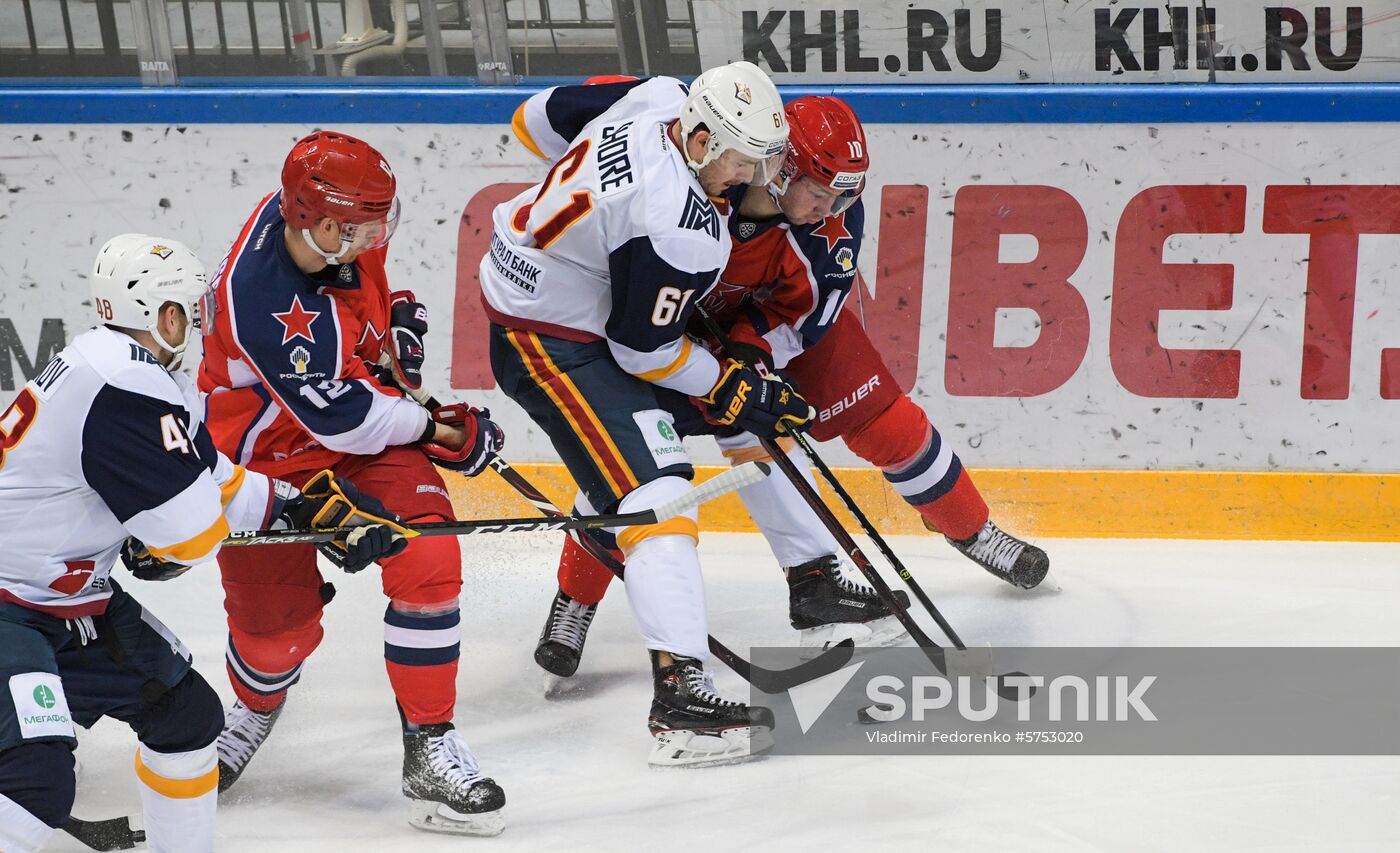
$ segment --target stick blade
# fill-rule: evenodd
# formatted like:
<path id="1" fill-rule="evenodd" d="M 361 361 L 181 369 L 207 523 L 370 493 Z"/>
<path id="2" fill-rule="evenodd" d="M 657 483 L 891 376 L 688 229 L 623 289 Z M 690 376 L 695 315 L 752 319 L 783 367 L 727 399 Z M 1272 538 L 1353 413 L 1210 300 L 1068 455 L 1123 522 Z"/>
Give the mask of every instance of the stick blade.
<path id="1" fill-rule="evenodd" d="M 86 821 L 71 816 L 61 829 L 91 849 L 99 851 L 111 851 L 133 849 L 146 840 L 145 831 L 131 827 L 129 818 L 125 816 L 103 820 Z"/>
<path id="2" fill-rule="evenodd" d="M 776 694 L 840 670 L 852 659 L 855 649 L 853 641 L 848 638 L 834 645 L 818 656 L 796 666 L 779 670 L 763 668 L 741 658 L 711 638 L 711 651 L 723 662 L 753 686 L 764 693 Z"/>

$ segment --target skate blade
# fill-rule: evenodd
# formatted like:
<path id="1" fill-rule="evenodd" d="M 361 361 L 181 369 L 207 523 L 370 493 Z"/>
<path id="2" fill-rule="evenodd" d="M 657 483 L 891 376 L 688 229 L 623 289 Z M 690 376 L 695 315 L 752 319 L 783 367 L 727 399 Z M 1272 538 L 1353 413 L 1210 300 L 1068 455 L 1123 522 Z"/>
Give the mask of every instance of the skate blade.
<path id="1" fill-rule="evenodd" d="M 1053 573 L 1048 570 L 1037 586 L 1031 588 L 1034 590 L 1043 590 L 1047 592 L 1054 593 L 1062 592 L 1062 587 Z"/>
<path id="2" fill-rule="evenodd" d="M 549 673 L 544 673 L 542 680 L 542 696 L 548 700 L 562 698 L 581 693 L 585 687 L 582 680 L 571 677 L 563 677 Z"/>
<path id="3" fill-rule="evenodd" d="M 663 732 L 656 735 L 652 751 L 648 758 L 648 765 L 661 768 L 691 768 L 739 763 L 757 758 L 774 747 L 771 732 L 768 728 L 743 726 L 713 732 L 682 730 Z"/>
<path id="4" fill-rule="evenodd" d="M 437 833 L 485 837 L 500 835 L 505 828 L 503 810 L 479 813 L 460 813 L 441 803 L 433 801 L 409 799 L 409 823 L 416 828 Z"/>
<path id="5" fill-rule="evenodd" d="M 846 639 L 851 639 L 857 648 L 876 648 L 896 645 L 908 639 L 908 634 L 895 616 L 890 616 L 864 623 L 833 623 L 799 631 L 799 643 L 804 651 L 803 658 L 813 658 Z"/>

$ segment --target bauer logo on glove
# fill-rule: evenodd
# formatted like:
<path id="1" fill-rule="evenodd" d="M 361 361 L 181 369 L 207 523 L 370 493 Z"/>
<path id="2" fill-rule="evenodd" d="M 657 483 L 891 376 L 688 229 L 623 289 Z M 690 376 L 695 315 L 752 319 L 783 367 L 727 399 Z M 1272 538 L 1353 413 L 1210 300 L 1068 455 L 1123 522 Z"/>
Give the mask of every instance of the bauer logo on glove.
<path id="1" fill-rule="evenodd" d="M 803 426 L 815 417 L 815 412 L 791 384 L 777 376 L 763 377 L 752 367 L 731 359 L 725 365 L 719 380 L 708 395 L 700 399 L 711 419 L 722 425 L 736 425 L 761 438 L 773 438 L 792 428 Z"/>

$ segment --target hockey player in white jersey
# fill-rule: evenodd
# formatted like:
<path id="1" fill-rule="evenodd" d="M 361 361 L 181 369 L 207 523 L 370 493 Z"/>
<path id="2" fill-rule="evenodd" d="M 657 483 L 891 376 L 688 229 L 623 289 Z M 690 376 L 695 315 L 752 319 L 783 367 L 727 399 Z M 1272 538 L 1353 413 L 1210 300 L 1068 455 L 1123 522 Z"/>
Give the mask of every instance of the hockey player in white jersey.
<path id="1" fill-rule="evenodd" d="M 706 71 L 688 88 L 671 78 L 549 88 L 525 101 L 513 120 L 516 134 L 538 154 L 556 161 L 543 183 L 496 207 L 491 248 L 480 264 L 483 296 L 490 319 L 492 369 L 502 388 L 544 429 L 581 489 L 580 511 L 629 512 L 647 509 L 684 491 L 694 473 L 677 433 L 685 431 L 674 412 L 685 410 L 768 437 L 807 422 L 814 413 L 792 387 L 730 360 L 722 363 L 683 334 L 695 301 L 713 285 L 729 254 L 724 190 L 746 183 L 765 183 L 781 162 L 788 130 L 777 88 L 757 66 L 741 62 Z M 654 666 L 654 699 L 648 725 L 657 740 L 650 759 L 653 764 L 698 764 L 741 759 L 762 747 L 772 714 L 718 696 L 703 663 L 708 653 L 703 587 L 697 551 L 698 527 L 693 514 L 656 525 L 629 528 L 615 537 L 626 564 L 626 590 Z"/>
<path id="2" fill-rule="evenodd" d="M 28 382 L 0 417 L 0 677 L 10 688 L 0 693 L 0 850 L 10 853 L 37 851 L 68 818 L 74 799 L 74 722 L 87 727 L 106 715 L 130 724 L 140 742 L 135 761 L 149 846 L 156 851 L 212 851 L 218 774 L 215 741 L 224 722 L 217 694 L 191 666 L 190 653 L 167 628 L 118 586 L 110 574 L 119 554 L 139 579 L 164 581 L 214 557 L 229 530 L 304 525 L 326 502 L 234 464 L 215 450 L 202 420 L 202 406 L 190 380 L 173 371 L 201 325 L 201 301 L 208 291 L 204 267 L 190 250 L 176 241 L 127 233 L 104 244 L 92 274 L 92 295 L 101 325 L 77 337 Z M 359 527 L 339 557 L 347 569 L 358 569 L 404 545 L 388 526 Z M 327 482 L 326 495 L 339 494 L 367 512 L 383 509 L 363 500 L 346 481 Z"/>

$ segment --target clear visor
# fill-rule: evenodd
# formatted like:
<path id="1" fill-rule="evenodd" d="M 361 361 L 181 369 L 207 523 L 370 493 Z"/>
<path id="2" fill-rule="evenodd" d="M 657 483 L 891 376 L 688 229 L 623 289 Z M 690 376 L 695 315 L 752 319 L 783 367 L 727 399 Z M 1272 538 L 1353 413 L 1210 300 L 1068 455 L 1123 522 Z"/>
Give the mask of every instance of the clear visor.
<path id="1" fill-rule="evenodd" d="M 217 309 L 215 294 L 213 288 L 207 288 L 204 293 L 193 307 L 193 313 L 190 319 L 192 327 L 202 336 L 207 336 L 213 334 Z"/>
<path id="2" fill-rule="evenodd" d="M 766 158 L 756 160 L 748 157 L 743 157 L 744 160 L 753 163 L 753 176 L 748 183 L 753 186 L 765 186 L 777 177 L 786 162 L 786 150 Z"/>
<path id="3" fill-rule="evenodd" d="M 730 148 L 722 152 L 717 161 L 727 174 L 738 181 L 754 186 L 764 186 L 774 179 L 782 169 L 786 156 L 784 151 L 766 158 L 756 158 L 742 153 L 736 149 Z"/>
<path id="4" fill-rule="evenodd" d="M 843 191 L 836 190 L 806 175 L 799 175 L 796 179 L 790 182 L 784 194 L 792 194 L 794 201 L 813 204 L 823 216 L 835 216 L 847 210 L 859 197 L 865 183 L 863 178 L 855 188 Z"/>
<path id="5" fill-rule="evenodd" d="M 383 217 L 363 223 L 346 223 L 341 225 L 340 238 L 345 250 L 367 251 L 380 248 L 388 244 L 393 235 L 397 225 L 400 209 L 399 201 L 396 197 L 392 202 L 389 210 Z"/>

